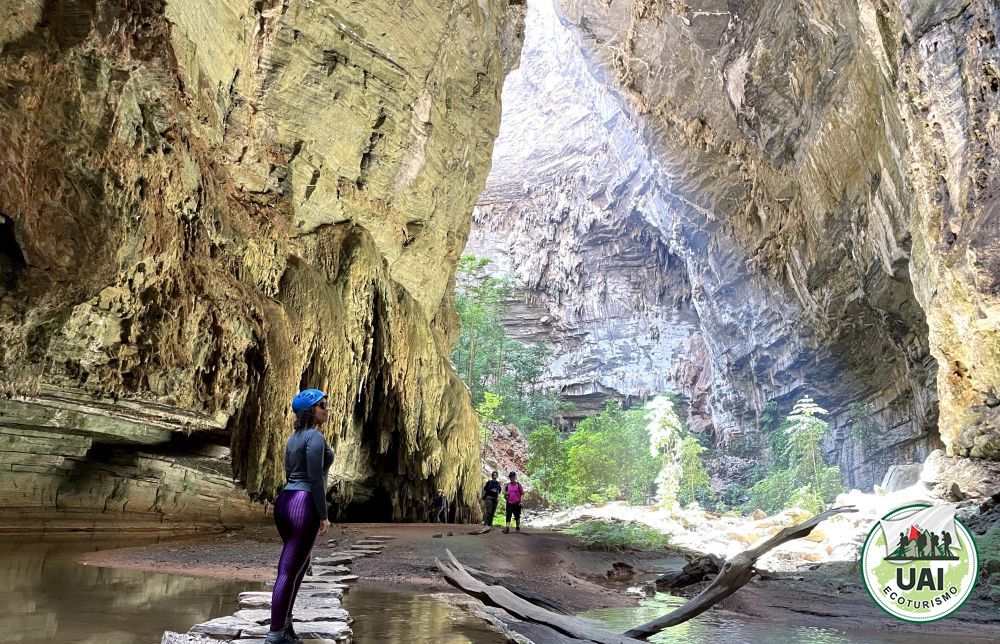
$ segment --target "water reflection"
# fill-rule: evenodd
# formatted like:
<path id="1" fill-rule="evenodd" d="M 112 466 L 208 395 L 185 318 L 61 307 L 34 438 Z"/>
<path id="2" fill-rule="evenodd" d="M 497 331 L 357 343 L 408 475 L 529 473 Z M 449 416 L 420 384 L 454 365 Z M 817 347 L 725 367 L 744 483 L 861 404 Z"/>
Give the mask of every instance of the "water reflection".
<path id="1" fill-rule="evenodd" d="M 74 560 L 82 554 L 102 549 L 141 545 L 153 540 L 90 538 L 77 536 L 51 537 L 29 541 L 0 540 L 0 607 L 0 633 L 4 642 L 36 643 L 45 642 L 100 642 L 104 644 L 159 642 L 163 630 L 185 631 L 193 624 L 236 611 L 238 594 L 241 590 L 258 589 L 261 585 L 248 582 L 231 582 L 119 569 L 102 568 L 78 564 Z"/>
<path id="2" fill-rule="evenodd" d="M 356 586 L 345 596 L 344 605 L 355 621 L 352 625 L 355 641 L 361 644 L 373 643 L 386 644 L 500 644 L 506 641 L 500 634 L 488 628 L 485 622 L 428 595 L 369 586 Z"/>
<path id="3" fill-rule="evenodd" d="M 890 643 L 940 642 L 940 636 L 921 636 L 910 634 L 893 635 L 882 633 L 854 633 L 825 628 L 801 627 L 780 623 L 755 620 L 724 611 L 709 611 L 685 623 L 670 628 L 647 640 L 656 643 L 713 644 L 720 641 L 747 644 L 772 644 L 776 642 L 793 642 L 797 644 Z M 667 613 L 683 604 L 686 599 L 659 592 L 654 598 L 645 599 L 636 607 L 598 609 L 582 613 L 610 630 L 622 632 Z"/>

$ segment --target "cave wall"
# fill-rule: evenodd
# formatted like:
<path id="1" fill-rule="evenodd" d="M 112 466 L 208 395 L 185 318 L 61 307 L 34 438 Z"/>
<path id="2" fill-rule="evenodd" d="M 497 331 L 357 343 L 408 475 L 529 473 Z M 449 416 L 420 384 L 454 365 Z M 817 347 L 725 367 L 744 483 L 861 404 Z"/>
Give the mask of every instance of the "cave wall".
<path id="1" fill-rule="evenodd" d="M 776 1 L 698 0 L 682 3 L 647 0 L 556 0 L 563 19 L 581 34 L 581 49 L 634 113 L 633 126 L 657 153 L 660 184 L 671 207 L 645 216 L 671 240 L 671 249 L 686 259 L 693 300 L 712 362 L 712 410 L 717 424 L 738 431 L 752 425 L 767 399 L 787 407 L 795 397 L 810 392 L 834 412 L 835 436 L 829 447 L 855 482 L 872 474 L 847 432 L 847 406 L 855 401 L 870 405 L 883 461 L 919 461 L 942 439 L 952 454 L 996 457 L 998 221 L 992 191 L 997 105 L 995 94 L 997 7 L 991 2 L 875 2 L 850 0 L 789 4 Z"/>
<path id="2" fill-rule="evenodd" d="M 545 342 L 554 349 L 539 385 L 559 390 L 562 400 L 571 406 L 560 413 L 567 426 L 604 409 L 606 399 L 640 400 L 666 390 L 681 394 L 690 401 L 689 425 L 703 431 L 712 427 L 707 405 L 708 366 L 683 258 L 672 252 L 666 240 L 641 214 L 666 207 L 656 181 L 655 154 L 635 131 L 621 102 L 602 80 L 594 77 L 573 29 L 560 23 L 552 2 L 541 0 L 529 4 L 520 66 L 504 82 L 501 126 L 486 187 L 477 202 L 466 252 L 491 259 L 491 272 L 511 275 L 524 291 L 512 303 L 503 323 L 513 337 L 526 342 Z"/>
<path id="3" fill-rule="evenodd" d="M 460 4 L 437 2 L 256 1 L 0 0 L 0 224 L 0 362 L 2 369 L 0 485 L 23 493 L 4 507 L 66 509 L 65 490 L 76 490 L 75 507 L 104 513 L 129 492 L 121 456 L 153 448 L 181 457 L 210 443 L 231 446 L 232 472 L 251 495 L 268 497 L 283 481 L 283 443 L 291 428 L 290 397 L 303 385 L 327 390 L 333 411 L 325 433 L 337 452 L 333 473 L 348 504 L 384 491 L 369 517 L 415 520 L 434 487 L 444 487 L 466 518 L 478 514 L 477 422 L 463 387 L 447 358 L 457 328 L 451 296 L 454 266 L 465 243 L 472 204 L 484 182 L 499 121 L 499 92 L 504 75 L 517 61 L 523 9 L 499 0 Z M 168 505 L 165 510 L 141 497 L 132 505 L 140 511 L 175 515 L 193 511 Z M 175 491 L 169 476 L 149 471 L 147 484 Z M 88 487 L 97 468 L 114 482 Z M 65 453 L 54 446 L 60 436 L 77 446 Z M 204 512 L 211 517 L 221 502 L 208 501 Z M 194 476 L 184 491 L 199 496 Z M 219 498 L 242 494 L 235 484 Z"/>

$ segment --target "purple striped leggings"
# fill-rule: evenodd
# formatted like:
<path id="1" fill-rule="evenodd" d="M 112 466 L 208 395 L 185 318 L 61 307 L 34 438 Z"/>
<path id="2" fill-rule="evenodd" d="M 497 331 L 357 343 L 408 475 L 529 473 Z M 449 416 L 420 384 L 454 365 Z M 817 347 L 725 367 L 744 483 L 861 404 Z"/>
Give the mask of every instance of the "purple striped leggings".
<path id="1" fill-rule="evenodd" d="M 271 631 L 279 631 L 284 627 L 287 617 L 290 617 L 299 588 L 308 566 L 311 552 L 317 536 L 320 523 L 310 491 L 282 491 L 276 501 L 274 508 L 274 517 L 276 526 L 284 544 L 279 562 L 277 578 L 272 592 Z"/>

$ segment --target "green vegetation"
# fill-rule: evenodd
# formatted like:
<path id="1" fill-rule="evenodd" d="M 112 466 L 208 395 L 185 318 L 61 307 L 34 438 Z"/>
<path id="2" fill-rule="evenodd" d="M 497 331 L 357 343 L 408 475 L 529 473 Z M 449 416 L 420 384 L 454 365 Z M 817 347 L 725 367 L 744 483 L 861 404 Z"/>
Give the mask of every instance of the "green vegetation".
<path id="1" fill-rule="evenodd" d="M 645 406 L 648 423 L 647 428 L 654 453 L 661 456 L 661 467 L 657 479 L 657 496 L 660 503 L 670 506 L 677 502 L 685 505 L 695 501 L 704 504 L 714 499 L 708 475 L 703 463 L 703 455 L 707 450 L 696 435 L 690 433 L 676 410 L 680 401 L 673 394 L 665 394 L 656 397 Z"/>
<path id="2" fill-rule="evenodd" d="M 565 439 L 552 427 L 539 428 L 530 434 L 528 440 L 529 461 L 527 465 L 536 489 L 549 503 L 558 506 L 598 503 L 619 499 L 642 505 L 651 495 L 662 458 L 652 453 L 644 413 L 640 410 L 623 411 L 618 403 L 609 401 L 604 413 L 583 419 L 573 434 Z"/>
<path id="3" fill-rule="evenodd" d="M 458 277 L 455 300 L 462 331 L 451 357 L 457 371 L 469 388 L 477 410 L 489 411 L 488 417 L 480 414 L 483 422 L 503 422 L 516 425 L 526 432 L 545 424 L 551 424 L 559 407 L 558 396 L 553 392 L 540 391 L 535 385 L 552 350 L 544 344 L 527 345 L 511 338 L 501 323 L 516 289 L 508 277 L 491 277 L 484 272 L 489 260 L 467 255 L 461 258 L 457 271 Z"/>
<path id="4" fill-rule="evenodd" d="M 565 437 L 552 427 L 542 427 L 531 433 L 528 439 L 528 468 L 537 492 L 550 504 L 560 507 L 617 500 L 625 500 L 635 505 L 648 503 L 654 496 L 667 505 L 697 501 L 704 503 L 714 498 L 701 456 L 707 449 L 686 428 L 675 411 L 677 399 L 665 395 L 656 397 L 643 408 L 625 411 L 615 402 L 609 401 L 603 413 L 584 419 L 573 434 Z"/>
<path id="5" fill-rule="evenodd" d="M 759 508 L 769 513 L 776 512 L 788 507 L 799 507 L 817 513 L 843 490 L 839 467 L 826 465 L 822 451 L 822 442 L 829 432 L 829 425 L 819 416 L 826 415 L 826 411 L 814 403 L 810 397 L 804 397 L 797 402 L 788 418 L 768 434 L 782 434 L 778 437 L 767 436 L 771 447 L 769 461 L 768 474 L 749 489 L 750 500 L 744 508 L 748 510 Z"/>
<path id="6" fill-rule="evenodd" d="M 710 486 L 710 480 L 702 460 L 702 454 L 708 450 L 690 433 L 680 438 L 679 447 L 680 484 L 677 499 L 683 505 L 696 501 L 704 503 L 713 498 L 714 494 Z"/>
<path id="7" fill-rule="evenodd" d="M 587 549 L 609 551 L 638 550 L 660 550 L 666 548 L 669 543 L 668 536 L 644 524 L 592 520 L 577 523 L 563 531 L 578 538 Z"/>

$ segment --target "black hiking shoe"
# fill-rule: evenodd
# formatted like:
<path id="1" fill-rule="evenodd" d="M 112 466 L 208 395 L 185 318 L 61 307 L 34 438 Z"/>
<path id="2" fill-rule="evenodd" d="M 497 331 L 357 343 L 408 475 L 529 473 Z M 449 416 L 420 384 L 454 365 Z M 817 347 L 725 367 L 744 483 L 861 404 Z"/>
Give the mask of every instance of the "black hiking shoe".
<path id="1" fill-rule="evenodd" d="M 505 527 L 502 532 L 505 534 L 509 534 L 510 530 L 509 527 Z"/>
<path id="2" fill-rule="evenodd" d="M 301 639 L 294 630 L 293 625 L 289 623 L 284 629 L 284 634 L 294 642 L 297 644 L 301 644 Z"/>
<path id="3" fill-rule="evenodd" d="M 264 641 L 265 644 L 301 644 L 301 640 L 289 637 L 286 631 L 282 631 L 277 633 L 269 632 Z"/>
<path id="4" fill-rule="evenodd" d="M 518 527 L 520 526 L 516 527 L 516 532 L 519 533 L 520 531 L 520 527 Z"/>

